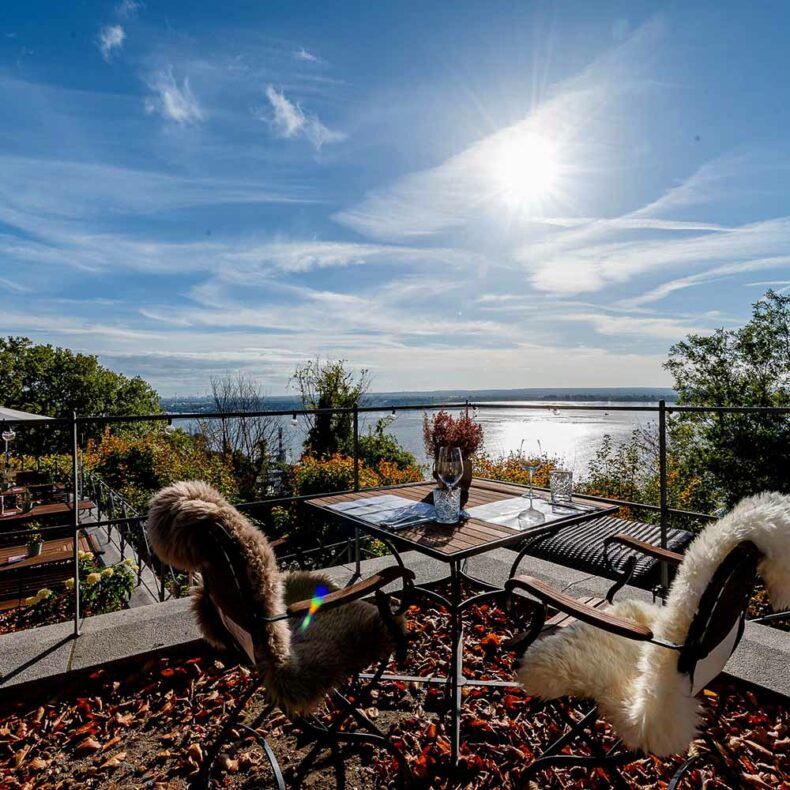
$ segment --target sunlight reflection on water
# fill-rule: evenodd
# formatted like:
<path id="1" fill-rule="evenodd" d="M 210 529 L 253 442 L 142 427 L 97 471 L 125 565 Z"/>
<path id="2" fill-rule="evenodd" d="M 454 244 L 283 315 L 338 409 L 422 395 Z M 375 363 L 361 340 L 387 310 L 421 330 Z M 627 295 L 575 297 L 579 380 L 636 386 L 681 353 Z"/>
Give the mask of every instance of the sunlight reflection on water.
<path id="1" fill-rule="evenodd" d="M 578 475 L 583 475 L 604 435 L 608 433 L 616 440 L 626 440 L 635 428 L 657 422 L 657 413 L 650 412 L 591 411 L 583 408 L 590 405 L 616 406 L 621 405 L 657 406 L 657 403 L 632 403 L 606 402 L 594 403 L 579 403 L 580 411 L 552 411 L 552 404 L 539 404 L 546 407 L 539 410 L 526 410 L 502 408 L 486 410 L 481 408 L 476 416 L 485 432 L 484 446 L 487 452 L 496 457 L 518 450 L 523 439 L 527 448 L 532 449 L 539 440 L 545 454 L 558 457 Z M 422 445 L 422 412 L 401 412 L 389 429 L 407 449 L 414 453 L 421 462 L 427 462 Z M 360 431 L 365 432 L 378 415 L 366 415 Z"/>

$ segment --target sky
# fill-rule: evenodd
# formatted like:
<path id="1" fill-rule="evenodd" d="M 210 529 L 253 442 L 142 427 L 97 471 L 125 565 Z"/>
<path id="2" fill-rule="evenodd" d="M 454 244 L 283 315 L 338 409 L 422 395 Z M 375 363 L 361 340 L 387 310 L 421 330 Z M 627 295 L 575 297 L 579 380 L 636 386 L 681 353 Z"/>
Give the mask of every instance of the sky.
<path id="1" fill-rule="evenodd" d="M 788 96 L 790 5 L 782 2 L 462 2 L 265 2 L 261 0 L 4 0 L 0 28 L 0 331 L 89 352 L 114 369 L 147 378 L 163 395 L 206 393 L 211 376 L 245 370 L 272 394 L 287 392 L 294 367 L 314 357 L 340 359 L 372 373 L 374 390 L 670 385 L 662 365 L 670 345 L 691 333 L 741 325 L 766 289 L 790 290 L 790 102 Z"/>

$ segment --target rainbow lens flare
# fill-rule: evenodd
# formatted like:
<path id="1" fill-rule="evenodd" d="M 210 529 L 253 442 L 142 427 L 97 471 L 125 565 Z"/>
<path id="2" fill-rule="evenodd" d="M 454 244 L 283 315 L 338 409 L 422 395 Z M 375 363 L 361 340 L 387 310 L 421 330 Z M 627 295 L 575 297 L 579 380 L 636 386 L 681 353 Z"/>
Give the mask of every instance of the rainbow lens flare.
<path id="1" fill-rule="evenodd" d="M 313 597 L 311 598 L 310 607 L 308 612 L 301 623 L 300 630 L 305 631 L 310 624 L 315 614 L 316 614 L 329 591 L 326 587 L 320 585 L 316 587 Z"/>

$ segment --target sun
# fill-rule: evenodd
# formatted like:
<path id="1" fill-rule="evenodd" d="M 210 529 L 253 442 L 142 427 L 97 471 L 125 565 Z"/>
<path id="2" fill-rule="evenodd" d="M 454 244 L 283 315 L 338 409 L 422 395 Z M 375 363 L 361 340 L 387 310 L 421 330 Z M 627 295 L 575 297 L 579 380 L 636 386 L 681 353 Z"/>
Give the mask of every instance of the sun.
<path id="1" fill-rule="evenodd" d="M 496 196 L 511 210 L 533 209 L 550 197 L 557 189 L 559 180 L 560 170 L 556 147 L 550 140 L 532 133 L 515 132 L 497 141 L 491 156 L 490 167 L 490 175 Z"/>

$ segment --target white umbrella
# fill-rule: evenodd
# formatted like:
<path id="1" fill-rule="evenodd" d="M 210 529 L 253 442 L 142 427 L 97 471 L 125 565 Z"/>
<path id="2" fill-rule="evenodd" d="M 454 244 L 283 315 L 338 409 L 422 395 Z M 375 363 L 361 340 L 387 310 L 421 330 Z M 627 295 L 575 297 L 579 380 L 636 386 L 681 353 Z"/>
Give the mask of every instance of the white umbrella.
<path id="1" fill-rule="evenodd" d="M 3 407 L 0 407 L 0 421 L 6 420 L 11 421 L 35 421 L 48 420 L 52 419 L 51 417 Z"/>

